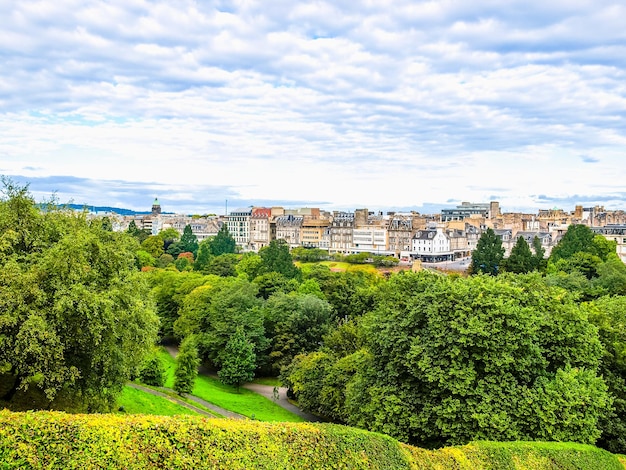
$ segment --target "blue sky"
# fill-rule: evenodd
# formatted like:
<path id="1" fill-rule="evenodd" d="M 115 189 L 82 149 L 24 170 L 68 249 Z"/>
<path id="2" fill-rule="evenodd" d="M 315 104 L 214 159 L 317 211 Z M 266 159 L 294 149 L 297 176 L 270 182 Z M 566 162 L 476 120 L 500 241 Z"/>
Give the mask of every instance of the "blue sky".
<path id="1" fill-rule="evenodd" d="M 571 211 L 577 203 L 626 210 L 626 3 L 600 0 L 442 1 L 197 1 L 87 0 L 23 1 L 0 2 L 0 174 L 28 183 L 37 200 L 55 194 L 60 201 L 146 210 L 158 196 L 164 211 L 195 213 L 224 212 L 226 199 L 229 208 L 252 205 L 317 206 L 327 209 L 417 210 L 424 212 L 461 203 L 499 200 L 504 211 L 558 207 Z"/>

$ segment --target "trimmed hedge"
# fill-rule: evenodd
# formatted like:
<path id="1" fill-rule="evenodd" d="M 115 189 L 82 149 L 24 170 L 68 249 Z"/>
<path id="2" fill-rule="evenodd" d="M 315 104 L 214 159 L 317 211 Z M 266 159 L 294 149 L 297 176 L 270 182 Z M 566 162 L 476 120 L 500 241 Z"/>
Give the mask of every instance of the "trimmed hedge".
<path id="1" fill-rule="evenodd" d="M 615 455 L 591 446 L 562 443 L 505 443 L 483 442 L 431 451 L 408 446 L 384 435 L 333 424 L 269 423 L 206 418 L 187 416 L 168 417 L 143 415 L 123 416 L 110 414 L 96 415 L 75 415 L 58 412 L 36 412 L 16 413 L 0 410 L 0 469 L 28 468 L 39 469 L 118 469 L 329 469 L 473 469 L 601 469 L 624 469 Z"/>
<path id="2" fill-rule="evenodd" d="M 617 456 L 597 447 L 582 444 L 554 442 L 495 442 L 476 442 L 463 446 L 448 447 L 431 451 L 401 444 L 412 457 L 413 468 L 428 470 L 551 470 L 623 470 L 626 466 L 621 464 Z"/>

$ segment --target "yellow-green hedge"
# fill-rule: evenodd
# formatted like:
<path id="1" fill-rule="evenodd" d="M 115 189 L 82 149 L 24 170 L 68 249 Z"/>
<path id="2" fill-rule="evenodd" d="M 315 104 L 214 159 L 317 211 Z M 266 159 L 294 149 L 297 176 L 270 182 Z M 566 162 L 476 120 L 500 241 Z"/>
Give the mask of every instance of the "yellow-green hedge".
<path id="1" fill-rule="evenodd" d="M 617 457 L 594 447 L 569 444 L 539 443 L 481 443 L 430 451 L 401 444 L 387 436 L 338 425 L 322 424 L 269 423 L 202 418 L 191 416 L 164 417 L 141 415 L 75 415 L 58 412 L 38 412 L 14 413 L 0 410 L 0 469 L 119 469 L 381 469 L 541 469 L 623 469 Z"/>

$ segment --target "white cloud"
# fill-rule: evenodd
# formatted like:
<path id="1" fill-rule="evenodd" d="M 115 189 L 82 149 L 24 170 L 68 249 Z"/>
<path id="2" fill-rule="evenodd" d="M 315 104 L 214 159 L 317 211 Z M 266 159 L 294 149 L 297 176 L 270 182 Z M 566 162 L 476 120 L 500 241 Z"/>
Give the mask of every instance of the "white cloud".
<path id="1" fill-rule="evenodd" d="M 535 206 L 543 201 L 532 194 L 604 194 L 626 177 L 621 161 L 626 147 L 626 52 L 626 8 L 617 1 L 510 1 L 505 8 L 496 0 L 462 1 L 336 2 L 240 1 L 236 2 L 60 1 L 56 2 L 16 2 L 0 4 L 0 15 L 9 19 L 0 32 L 0 171 L 34 177 L 71 175 L 82 178 L 160 183 L 171 189 L 184 185 L 226 187 L 246 200 L 305 200 L 365 206 L 405 206 L 425 202 L 489 198 L 496 186 L 511 204 Z M 579 155 L 598 160 L 591 166 Z M 172 199 L 190 199 L 184 193 Z"/>

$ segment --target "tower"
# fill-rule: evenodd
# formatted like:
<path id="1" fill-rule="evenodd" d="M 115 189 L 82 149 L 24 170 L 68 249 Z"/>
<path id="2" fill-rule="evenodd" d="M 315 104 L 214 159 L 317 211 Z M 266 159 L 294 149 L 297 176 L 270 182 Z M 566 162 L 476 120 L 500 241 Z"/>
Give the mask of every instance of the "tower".
<path id="1" fill-rule="evenodd" d="M 157 199 L 156 196 L 152 206 L 152 215 L 160 215 L 161 213 L 161 207 Z"/>

